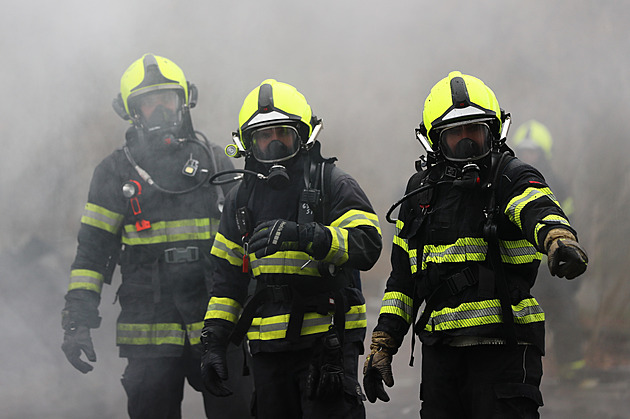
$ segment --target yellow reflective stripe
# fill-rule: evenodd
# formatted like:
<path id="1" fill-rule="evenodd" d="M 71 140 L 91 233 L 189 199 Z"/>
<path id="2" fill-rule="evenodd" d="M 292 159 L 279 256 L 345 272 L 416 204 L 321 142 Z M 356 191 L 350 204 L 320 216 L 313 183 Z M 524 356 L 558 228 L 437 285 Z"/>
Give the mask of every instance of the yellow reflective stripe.
<path id="1" fill-rule="evenodd" d="M 262 318 L 258 317 L 254 318 L 247 334 L 248 340 L 260 340 L 265 341 L 285 338 L 290 317 L 289 313 L 275 316 Z M 332 312 L 326 315 L 310 312 L 305 313 L 301 331 L 302 336 L 320 333 L 324 333 L 329 329 L 332 319 Z M 365 303 L 361 305 L 353 306 L 345 313 L 345 329 L 367 328 L 366 309 Z"/>
<path id="2" fill-rule="evenodd" d="M 423 330 L 430 331 L 440 331 L 458 329 L 478 326 L 490 324 L 502 323 L 502 317 L 500 303 L 499 299 L 494 299 L 476 302 L 464 303 L 455 308 L 446 307 L 441 310 L 432 312 L 429 321 Z M 545 317 L 544 313 L 538 303 L 534 298 L 521 300 L 516 306 L 512 305 L 512 311 L 515 324 L 527 324 L 544 321 Z"/>
<path id="3" fill-rule="evenodd" d="M 123 244 L 132 245 L 138 245 L 175 242 L 193 240 L 207 240 L 211 239 L 210 218 L 202 218 L 200 219 L 190 219 L 170 221 L 163 221 L 151 223 L 151 228 L 140 231 L 136 231 L 136 226 L 132 224 L 125 225 L 122 240 Z"/>
<path id="4" fill-rule="evenodd" d="M 552 192 L 548 187 L 542 188 L 537 188 L 529 187 L 522 193 L 509 201 L 504 212 L 512 222 L 522 230 L 521 215 L 522 210 L 526 205 L 535 200 L 545 198 L 550 198 L 559 208 L 560 206 Z"/>
<path id="5" fill-rule="evenodd" d="M 409 324 L 411 323 L 413 316 L 413 298 L 410 297 L 400 292 L 386 292 L 383 298 L 381 308 L 379 314 L 387 313 L 397 315 L 401 317 Z"/>
<path id="6" fill-rule="evenodd" d="M 331 227 L 348 228 L 352 228 L 363 225 L 375 227 L 380 235 L 381 235 L 380 223 L 376 214 L 364 211 L 358 210 L 349 210 L 331 223 Z"/>
<path id="7" fill-rule="evenodd" d="M 95 204 L 87 202 L 85 206 L 83 216 L 82 214 L 81 223 L 95 227 L 104 230 L 113 234 L 117 234 L 120 229 L 124 216 L 122 215 Z"/>
<path id="8" fill-rule="evenodd" d="M 332 222 L 330 226 L 327 226 L 332 236 L 332 241 L 330 250 L 323 260 L 338 265 L 345 263 L 348 259 L 348 233 L 347 229 L 362 226 L 370 226 L 375 228 L 380 236 L 381 232 L 377 214 L 359 210 L 349 210 Z"/>
<path id="9" fill-rule="evenodd" d="M 213 246 L 211 250 L 211 254 L 225 260 L 232 265 L 237 266 L 242 266 L 244 251 L 243 247 L 236 243 L 229 240 L 221 233 L 217 233 L 213 243 Z"/>
<path id="10" fill-rule="evenodd" d="M 533 262 L 535 260 L 541 260 L 542 254 L 538 252 L 534 246 L 523 238 L 522 240 L 512 241 L 508 241 L 500 240 L 500 249 L 502 262 L 512 264 L 525 264 Z"/>
<path id="11" fill-rule="evenodd" d="M 188 338 L 191 345 L 200 344 L 201 342 L 201 332 L 204 326 L 204 322 L 197 322 L 195 323 L 186 325 L 186 329 L 188 334 Z"/>
<path id="12" fill-rule="evenodd" d="M 307 254 L 303 252 L 291 251 L 280 251 L 271 255 L 258 259 L 252 253 L 250 256 L 250 267 L 254 276 L 265 274 L 286 274 L 312 276 L 319 277 L 321 276 L 318 269 L 318 262 L 314 260 Z"/>
<path id="13" fill-rule="evenodd" d="M 87 290 L 94 291 L 100 294 L 101 292 L 104 279 L 103 275 L 100 273 L 92 270 L 82 269 L 75 269 L 71 271 L 70 278 L 70 282 L 68 287 L 68 291 L 78 289 L 82 289 Z"/>
<path id="14" fill-rule="evenodd" d="M 240 314 L 242 308 L 240 303 L 230 298 L 220 297 L 211 297 L 210 301 L 209 301 L 206 314 L 204 320 L 211 319 L 221 319 L 236 323 Z"/>
<path id="15" fill-rule="evenodd" d="M 326 226 L 331 233 L 332 239 L 331 245 L 328 253 L 323 260 L 337 265 L 341 265 L 349 259 L 347 246 L 348 240 L 348 232 L 346 229 L 337 227 Z"/>
<path id="16" fill-rule="evenodd" d="M 428 262 L 439 263 L 450 263 L 472 261 L 485 261 L 487 250 L 487 243 L 482 238 L 459 238 L 454 244 L 442 245 L 425 245 L 423 249 L 422 270 L 426 270 Z"/>
<path id="17" fill-rule="evenodd" d="M 117 337 L 116 341 L 118 345 L 160 345 L 165 344 L 184 345 L 186 334 L 181 325 L 177 323 L 138 324 L 119 323 L 117 326 Z"/>
<path id="18" fill-rule="evenodd" d="M 408 252 L 409 248 L 408 240 L 403 238 L 399 237 L 399 233 L 401 232 L 404 227 L 404 222 L 397 220 L 396 223 L 395 228 L 395 232 L 393 242 L 394 244 L 399 246 L 400 247 L 406 252 Z"/>
<path id="19" fill-rule="evenodd" d="M 404 226 L 404 222 L 397 219 L 395 229 L 395 233 L 393 243 L 398 246 L 402 249 L 408 254 L 409 258 L 410 269 L 412 274 L 416 273 L 418 268 L 417 263 L 417 249 L 411 248 L 410 250 L 408 240 L 403 238 L 399 237 L 399 234 L 402 230 Z"/>
<path id="20" fill-rule="evenodd" d="M 563 225 L 570 226 L 569 221 L 565 218 L 559 215 L 552 214 L 543 218 L 542 222 L 537 224 L 535 228 L 535 234 L 534 236 L 536 240 L 536 245 L 540 245 L 538 242 L 538 234 L 540 229 L 551 224 L 558 224 Z"/>
<path id="21" fill-rule="evenodd" d="M 213 243 L 213 246 L 211 250 L 211 254 L 225 260 L 232 265 L 237 266 L 242 266 L 244 253 L 243 247 L 236 243 L 229 240 L 220 233 L 217 233 Z"/>

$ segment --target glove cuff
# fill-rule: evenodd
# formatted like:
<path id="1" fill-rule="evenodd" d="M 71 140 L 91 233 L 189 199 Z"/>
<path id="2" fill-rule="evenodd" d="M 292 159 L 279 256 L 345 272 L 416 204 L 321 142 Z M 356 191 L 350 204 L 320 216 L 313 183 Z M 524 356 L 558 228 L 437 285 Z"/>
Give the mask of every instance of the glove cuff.
<path id="1" fill-rule="evenodd" d="M 547 255 L 549 255 L 552 247 L 557 247 L 557 241 L 561 239 L 571 241 L 577 243 L 577 239 L 572 232 L 564 228 L 552 228 L 547 234 L 545 238 L 543 246 L 545 250 Z"/>
<path id="2" fill-rule="evenodd" d="M 89 315 L 71 311 L 66 309 L 63 309 L 61 314 L 62 316 L 62 328 L 67 331 L 74 330 L 80 326 L 84 326 L 91 329 L 99 328 L 102 320 L 100 316 L 93 314 Z"/>
<path id="3" fill-rule="evenodd" d="M 376 350 L 385 351 L 387 354 L 392 355 L 396 354 L 400 345 L 396 341 L 395 339 L 386 332 L 382 331 L 374 331 L 372 335 L 372 342 L 369 348 L 373 351 Z"/>
<path id="4" fill-rule="evenodd" d="M 225 325 L 220 323 L 215 319 L 205 320 L 204 326 L 201 332 L 201 340 L 205 349 L 213 345 L 227 347 L 232 329 L 226 323 Z"/>

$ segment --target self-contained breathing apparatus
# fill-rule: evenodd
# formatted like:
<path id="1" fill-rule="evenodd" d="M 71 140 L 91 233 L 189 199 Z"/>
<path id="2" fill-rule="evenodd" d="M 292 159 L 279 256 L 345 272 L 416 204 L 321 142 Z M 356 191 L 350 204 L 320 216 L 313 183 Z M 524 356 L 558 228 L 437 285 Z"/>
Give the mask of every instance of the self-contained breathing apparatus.
<path id="1" fill-rule="evenodd" d="M 182 106 L 181 125 L 150 132 L 129 115 L 125 109 L 121 93 L 113 100 L 112 105 L 115 112 L 123 119 L 134 122 L 127 133 L 123 151 L 126 159 L 142 180 L 149 186 L 169 195 L 182 195 L 190 193 L 201 187 L 209 186 L 209 180 L 212 174 L 218 172 L 218 166 L 214 153 L 206 136 L 201 132 L 193 129 L 189 109 L 195 106 L 197 99 L 197 88 L 192 84 L 188 82 L 189 104 Z M 165 187 L 159 184 L 150 173 L 138 164 L 132 152 L 134 145 L 141 147 L 144 151 L 154 149 L 169 152 L 171 148 L 175 149 L 183 147 L 187 144 L 195 144 L 204 156 L 211 167 L 201 167 L 199 159 L 191 152 L 180 172 L 183 177 L 194 179 L 200 174 L 202 175 L 198 181 L 191 186 L 176 190 Z M 128 179 L 121 187 L 123 196 L 128 200 L 132 215 L 135 220 L 135 227 L 138 232 L 152 228 L 151 221 L 144 218 L 141 203 L 143 187 L 140 181 L 133 179 Z M 194 246 L 183 248 L 175 248 L 165 249 L 164 260 L 168 263 L 194 262 L 200 259 L 200 249 Z M 106 282 L 111 281 L 111 277 L 120 257 L 121 249 L 107 262 L 106 273 Z M 223 190 L 220 186 L 216 186 L 218 211 L 222 211 L 224 196 Z"/>
<path id="2" fill-rule="evenodd" d="M 286 339 L 293 341 L 299 339 L 306 310 L 313 309 L 324 316 L 333 310 L 332 320 L 328 331 L 319 339 L 314 349 L 306 382 L 308 398 L 331 398 L 343 394 L 343 347 L 345 323 L 345 299 L 341 289 L 350 286 L 359 286 L 358 270 L 347 271 L 332 264 L 310 260 L 306 263 L 317 263 L 321 278 L 309 284 L 298 284 L 294 281 L 282 281 L 271 284 L 263 284 L 258 280 L 255 288 L 231 334 L 231 341 L 238 346 L 242 342 L 259 307 L 266 301 L 287 301 L 291 304 L 290 318 L 287 328 Z M 330 190 L 340 172 L 334 166 L 335 158 L 322 158 L 319 144 L 316 140 L 323 127 L 322 121 L 318 120 L 308 141 L 301 145 L 301 152 L 304 156 L 304 188 L 300 194 L 297 224 L 306 224 L 316 221 L 329 223 L 329 210 Z M 211 176 L 209 181 L 214 184 L 242 181 L 236 195 L 236 222 L 242 239 L 244 251 L 243 262 L 243 272 L 254 278 L 249 266 L 248 241 L 254 229 L 248 202 L 257 181 L 267 182 L 273 190 L 286 189 L 291 181 L 287 168 L 281 162 L 270 165 L 268 174 L 246 169 L 236 169 L 224 171 Z M 226 155 L 233 157 L 253 158 L 250 151 L 246 150 L 237 133 L 233 133 L 234 144 L 226 146 Z M 321 294 L 320 301 L 314 301 L 312 295 Z M 227 179 L 219 179 L 230 174 L 238 175 Z"/>
<path id="3" fill-rule="evenodd" d="M 430 146 L 422 126 L 416 130 L 416 137 L 426 151 L 427 157 L 423 155 L 415 163 L 417 172 L 410 180 L 407 193 L 390 207 L 386 215 L 386 220 L 390 223 L 397 223 L 391 217 L 392 212 L 405 201 L 411 200 L 413 210 L 424 212 L 431 211 L 433 192 L 438 185 L 449 183 L 465 189 L 480 188 L 480 193 L 486 193 L 487 200 L 484 210 L 486 218 L 483 228 L 483 235 L 488 244 L 488 255 L 492 269 L 492 273 L 485 268 L 482 272 L 473 273 L 467 268 L 449 278 L 442 280 L 441 284 L 429 294 L 419 290 L 415 280 L 413 295 L 425 301 L 424 310 L 414 325 L 414 333 L 419 333 L 424 329 L 432 313 L 441 302 L 471 286 L 479 284 L 479 292 L 499 297 L 502 313 L 511 313 L 503 317 L 505 339 L 508 344 L 517 344 L 508 286 L 500 256 L 497 226 L 497 218 L 500 211 L 496 203 L 496 188 L 509 163 L 515 160 L 513 151 L 505 144 L 511 121 L 510 113 L 504 113 L 503 126 L 498 140 L 494 141 L 485 165 L 489 174 L 482 185 L 480 174 L 481 170 L 477 162 L 460 162 L 458 167 L 446 163 L 444 156 Z M 413 350 L 416 338 L 412 338 L 412 347 L 410 365 L 413 365 Z M 413 303 L 415 310 L 419 309 L 421 301 Z M 441 173 L 435 173 L 438 168 L 442 168 Z"/>

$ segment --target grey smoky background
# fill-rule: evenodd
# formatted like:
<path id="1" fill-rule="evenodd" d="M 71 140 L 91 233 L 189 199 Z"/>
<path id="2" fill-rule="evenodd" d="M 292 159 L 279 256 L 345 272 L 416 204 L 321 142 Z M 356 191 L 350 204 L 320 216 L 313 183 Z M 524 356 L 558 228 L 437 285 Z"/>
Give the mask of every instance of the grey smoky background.
<path id="1" fill-rule="evenodd" d="M 0 18 L 0 78 L 5 99 L 0 102 L 0 129 L 3 136 L 0 171 L 0 372 L 0 418 L 125 418 L 127 402 L 119 380 L 125 364 L 117 355 L 114 333 L 118 306 L 113 303 L 120 279 L 117 273 L 111 286 L 104 287 L 101 304 L 102 327 L 92 332 L 98 359 L 93 372 L 83 376 L 68 364 L 60 348 L 62 337 L 60 318 L 80 220 L 94 166 L 122 143 L 127 124 L 112 111 L 111 102 L 118 92 L 120 76 L 129 64 L 147 52 L 169 57 L 199 89 L 199 104 L 192 112 L 194 126 L 223 147 L 229 143 L 244 96 L 264 79 L 275 78 L 298 87 L 326 126 L 320 138 L 325 156 L 337 155 L 340 167 L 353 175 L 366 191 L 381 219 L 385 248 L 376 268 L 362 275 L 368 306 L 368 336 L 375 323 L 388 270 L 393 227 L 385 222 L 386 211 L 400 196 L 422 150 L 412 131 L 420 122 L 423 103 L 432 85 L 455 69 L 479 77 L 494 90 L 502 107 L 513 115 L 513 128 L 534 117 L 548 126 L 554 138 L 554 165 L 571 188 L 577 211 L 571 218 L 591 259 L 587 273 L 577 280 L 581 319 L 588 331 L 587 355 L 592 363 L 612 375 L 628 372 L 630 361 L 630 292 L 628 247 L 630 192 L 628 121 L 630 89 L 630 3 L 618 0 L 503 1 L 353 0 L 324 0 L 305 2 L 279 0 L 226 2 L 201 0 L 176 1 L 150 0 L 93 2 L 69 0 L 6 3 Z M 601 419 L 625 416 L 616 406 L 630 394 L 628 387 L 612 382 L 573 392 L 543 387 L 546 406 L 541 409 L 541 417 L 558 418 L 570 410 Z M 416 367 L 408 368 L 409 338 L 394 361 L 395 388 L 389 390 L 392 402 L 366 406 L 369 418 L 418 417 L 419 346 L 415 347 Z M 202 416 L 201 396 L 187 389 L 183 410 L 185 418 Z"/>

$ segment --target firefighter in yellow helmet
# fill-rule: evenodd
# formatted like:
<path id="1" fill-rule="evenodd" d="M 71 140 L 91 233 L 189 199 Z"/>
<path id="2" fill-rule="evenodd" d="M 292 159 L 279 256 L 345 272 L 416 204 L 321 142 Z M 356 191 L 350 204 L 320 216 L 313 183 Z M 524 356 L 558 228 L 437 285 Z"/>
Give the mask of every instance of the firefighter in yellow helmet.
<path id="1" fill-rule="evenodd" d="M 248 340 L 252 356 L 256 398 L 255 407 L 256 418 L 365 418 L 363 395 L 357 378 L 358 358 L 362 352 L 366 326 L 366 309 L 357 270 L 369 270 L 379 258 L 382 244 L 378 218 L 358 183 L 334 164 L 335 158 L 323 159 L 317 137 L 323 123 L 314 116 L 304 96 L 290 85 L 269 78 L 255 88 L 245 99 L 239 115 L 239 130 L 234 136 L 235 144 L 227 149 L 229 155 L 245 157 L 245 179 L 227 195 L 219 230 L 211 252 L 219 269 L 205 319 L 202 337 L 206 350 L 202 360 L 202 372 L 208 389 L 217 394 L 227 394 L 231 390 L 224 380 L 235 372 L 225 363 L 225 349 L 229 339 L 237 343 L 244 338 Z M 248 286 L 255 284 L 253 296 L 247 302 Z"/>
<path id="2" fill-rule="evenodd" d="M 556 363 L 557 379 L 564 384 L 579 385 L 584 377 L 585 365 L 583 345 L 585 341 L 583 329 L 581 325 L 576 294 L 580 288 L 565 282 L 551 280 L 548 270 L 540 269 L 534 291 L 546 313 L 546 320 L 553 335 L 552 344 L 553 359 Z M 570 216 L 573 211 L 573 199 L 569 193 L 569 189 L 554 169 L 552 157 L 553 145 L 553 138 L 548 128 L 540 122 L 535 120 L 530 120 L 521 125 L 515 130 L 511 143 L 514 150 L 519 159 L 535 167 L 544 175 L 547 182 L 552 188 L 566 214 Z"/>
<path id="3" fill-rule="evenodd" d="M 103 284 L 110 284 L 115 266 L 120 265 L 122 281 L 116 295 L 122 309 L 117 322 L 117 344 L 121 356 L 128 361 L 121 381 L 128 397 L 127 411 L 131 418 L 180 418 L 185 379 L 198 391 L 203 392 L 206 415 L 213 418 L 242 418 L 247 416 L 251 389 L 250 378 L 233 374 L 234 386 L 241 391 L 229 399 L 218 399 L 203 388 L 199 367 L 202 351 L 200 337 L 212 279 L 212 269 L 208 257 L 220 218 L 224 190 L 207 182 L 214 172 L 234 168 L 218 146 L 207 141 L 203 135 L 193 129 L 190 112 L 196 101 L 196 88 L 187 81 L 181 69 L 169 59 L 151 54 L 146 54 L 131 64 L 122 76 L 119 95 L 113 103 L 116 112 L 131 123 L 124 146 L 106 157 L 95 169 L 78 235 L 78 246 L 62 316 L 64 335 L 63 350 L 70 363 L 82 373 L 90 372 L 94 366 L 80 358 L 84 354 L 90 362 L 97 361 L 89 330 L 99 327 L 101 321 L 98 309 Z M 234 365 L 241 365 L 244 354 L 241 348 L 231 347 L 229 358 Z"/>
<path id="4" fill-rule="evenodd" d="M 544 351 L 544 313 L 530 292 L 542 255 L 548 254 L 550 274 L 571 279 L 584 273 L 588 257 L 577 241 L 576 233 L 540 172 L 515 158 L 505 143 L 510 118 L 500 107 L 494 92 L 478 78 L 455 71 L 434 85 L 425 101 L 421 123 L 416 134 L 429 156 L 415 165 L 419 171 L 410 178 L 399 212 L 391 257 L 392 270 L 386 285 L 378 322 L 373 332 L 371 350 L 364 364 L 364 389 L 369 401 L 390 400 L 382 384 L 394 385 L 391 362 L 410 326 L 422 342 L 421 417 L 425 419 L 446 418 L 492 418 L 537 417 L 542 398 L 539 388 L 542 374 L 541 358 Z M 425 307 L 416 321 L 416 316 L 423 302 Z"/>

